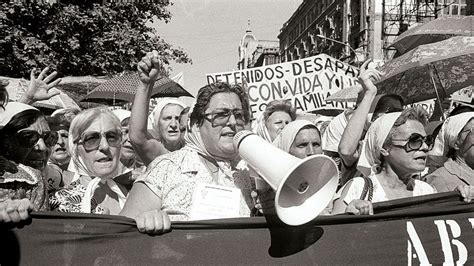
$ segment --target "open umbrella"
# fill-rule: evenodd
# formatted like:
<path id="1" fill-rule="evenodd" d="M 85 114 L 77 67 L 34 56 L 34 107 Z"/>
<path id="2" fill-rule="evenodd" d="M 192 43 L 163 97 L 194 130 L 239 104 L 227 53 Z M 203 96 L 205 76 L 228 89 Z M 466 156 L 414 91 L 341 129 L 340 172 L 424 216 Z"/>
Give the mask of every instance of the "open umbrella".
<path id="1" fill-rule="evenodd" d="M 391 45 L 398 50 L 394 57 L 397 57 L 421 45 L 437 42 L 447 39 L 454 36 L 473 36 L 474 26 L 474 16 L 462 16 L 460 17 L 442 17 L 423 24 L 418 25 L 406 31 L 397 37 Z"/>
<path id="2" fill-rule="evenodd" d="M 106 101 L 115 105 L 116 102 L 132 102 L 134 98 L 136 90 L 140 82 L 139 78 L 137 73 L 131 73 L 129 74 L 125 74 L 111 79 L 98 86 L 85 97 L 82 101 L 85 102 L 102 102 Z M 173 97 L 188 96 L 192 97 L 192 95 L 188 92 L 178 83 L 167 77 L 162 77 L 155 82 L 151 97 Z"/>
<path id="3" fill-rule="evenodd" d="M 356 102 L 358 97 L 358 93 L 362 90 L 362 86 L 359 84 L 351 86 L 338 91 L 332 94 L 328 97 L 326 99 L 327 102 Z"/>
<path id="4" fill-rule="evenodd" d="M 381 69 L 385 74 L 383 78 L 376 83 L 379 93 L 394 93 L 403 97 L 406 104 L 412 103 L 434 98 L 444 98 L 456 91 L 474 84 L 474 37 L 466 37 L 458 36 L 440 42 L 418 46 L 418 47 L 399 57 L 388 61 Z"/>

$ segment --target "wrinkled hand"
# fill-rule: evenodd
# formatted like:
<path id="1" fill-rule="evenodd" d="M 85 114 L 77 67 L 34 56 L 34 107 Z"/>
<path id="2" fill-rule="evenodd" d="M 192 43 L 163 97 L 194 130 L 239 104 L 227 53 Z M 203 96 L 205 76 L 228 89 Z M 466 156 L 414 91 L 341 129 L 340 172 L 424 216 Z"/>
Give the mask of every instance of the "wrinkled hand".
<path id="1" fill-rule="evenodd" d="M 19 200 L 7 200 L 3 202 L 0 202 L 0 223 L 17 223 L 21 221 L 29 218 L 29 214 L 33 209 L 33 204 L 27 199 L 23 199 Z"/>
<path id="2" fill-rule="evenodd" d="M 161 64 L 158 52 L 155 50 L 151 51 L 153 52 L 148 52 L 146 56 L 144 56 L 140 62 L 139 62 L 137 67 L 140 80 L 144 83 L 147 84 L 151 84 L 155 82 L 158 78 L 162 69 L 162 64 Z"/>
<path id="3" fill-rule="evenodd" d="M 251 192 L 251 196 L 253 199 L 255 204 L 255 208 L 261 213 L 269 215 L 273 215 L 276 214 L 275 203 L 275 198 L 276 194 L 274 190 L 270 188 L 264 191 L 259 190 Z"/>
<path id="4" fill-rule="evenodd" d="M 142 233 L 146 233 L 152 235 L 156 235 L 163 234 L 170 231 L 171 227 L 171 223 L 167 213 L 160 210 L 156 209 L 149 211 L 145 212 L 139 215 L 135 219 L 138 230 Z"/>
<path id="5" fill-rule="evenodd" d="M 19 101 L 27 104 L 31 104 L 37 101 L 47 100 L 56 95 L 59 95 L 60 92 L 57 90 L 50 90 L 61 82 L 60 78 L 53 81 L 57 74 L 56 71 L 47 76 L 46 75 L 49 70 L 49 66 L 42 70 L 42 71 L 37 78 L 36 78 L 34 73 L 35 69 L 32 70 L 30 74 L 30 82 L 29 86 L 27 90 Z"/>
<path id="6" fill-rule="evenodd" d="M 18 169 L 15 163 L 11 161 L 10 161 L 2 156 L 0 156 L 0 176 L 1 176 L 6 172 L 13 173 L 13 174 L 18 172 Z"/>
<path id="7" fill-rule="evenodd" d="M 371 202 L 366 200 L 354 199 L 356 200 L 352 200 L 346 208 L 345 212 L 347 213 L 351 213 L 357 215 L 373 215 L 373 207 Z"/>
<path id="8" fill-rule="evenodd" d="M 465 202 L 470 203 L 474 198 L 474 186 L 470 185 L 459 185 L 455 190 L 459 191 L 464 201 Z"/>
<path id="9" fill-rule="evenodd" d="M 372 61 L 372 59 L 367 59 L 363 64 L 360 69 L 359 80 L 360 84 L 361 84 L 364 91 L 364 93 L 370 93 L 377 94 L 377 89 L 373 82 L 380 80 L 383 75 L 383 73 L 372 67 L 369 67 L 369 65 Z"/>

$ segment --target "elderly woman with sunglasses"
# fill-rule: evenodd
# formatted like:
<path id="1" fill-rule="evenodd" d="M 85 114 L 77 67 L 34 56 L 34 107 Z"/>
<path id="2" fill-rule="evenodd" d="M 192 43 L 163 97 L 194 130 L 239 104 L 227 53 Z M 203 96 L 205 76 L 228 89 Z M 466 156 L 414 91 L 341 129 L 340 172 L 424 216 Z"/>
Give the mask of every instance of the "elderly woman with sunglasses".
<path id="1" fill-rule="evenodd" d="M 125 187 L 115 182 L 114 178 L 123 173 L 123 167 L 120 167 L 120 157 L 122 145 L 122 135 L 120 121 L 113 113 L 106 108 L 98 107 L 82 111 L 76 116 L 71 123 L 69 131 L 69 146 L 71 157 L 71 161 L 68 169 L 76 174 L 74 176 L 63 189 L 59 190 L 52 195 L 50 201 L 52 209 L 63 212 L 77 212 L 103 214 L 118 214 L 123 206 L 128 192 Z"/>
<path id="2" fill-rule="evenodd" d="M 250 209 L 254 206 L 250 193 L 255 188 L 253 179 L 249 176 L 248 171 L 235 169 L 235 165 L 238 160 L 238 153 L 233 144 L 233 139 L 236 133 L 244 129 L 250 118 L 248 97 L 240 86 L 223 83 L 216 83 L 200 88 L 195 105 L 190 115 L 190 128 L 185 137 L 186 145 L 180 150 L 158 157 L 149 165 L 146 173 L 136 181 L 132 189 L 129 197 L 121 214 L 132 218 L 136 220 L 139 231 L 153 234 L 167 232 L 170 228 L 170 221 L 206 219 L 245 216 L 250 216 Z"/>
<path id="3" fill-rule="evenodd" d="M 17 172 L 13 171 L 9 172 L 5 171 L 0 179 L 0 221 L 10 221 L 17 222 L 28 217 L 29 210 L 49 210 L 46 178 L 44 178 L 43 172 L 47 164 L 51 152 L 51 148 L 56 142 L 58 138 L 56 132 L 51 131 L 44 117 L 39 110 L 31 106 L 24 104 L 15 102 L 11 102 L 6 105 L 4 110 L 0 110 L 0 156 L 15 163 Z"/>
<path id="4" fill-rule="evenodd" d="M 434 148 L 430 153 L 430 157 L 438 157 L 443 158 L 444 163 L 442 167 L 436 170 L 425 178 L 427 182 L 436 188 L 439 192 L 443 192 L 455 190 L 459 190 L 464 198 L 465 201 L 470 202 L 474 197 L 474 112 L 464 112 L 450 117 L 444 122 L 436 139 Z"/>
<path id="5" fill-rule="evenodd" d="M 358 168 L 362 173 L 369 173 L 367 178 L 357 177 L 351 180 L 343 187 L 334 203 L 333 213 L 352 212 L 358 214 L 372 214 L 372 206 L 370 202 L 377 202 L 436 193 L 435 189 L 427 183 L 419 180 L 419 175 L 425 168 L 427 153 L 432 147 L 433 139 L 425 134 L 424 125 L 427 121 L 427 114 L 422 108 L 410 108 L 401 112 L 385 114 L 376 120 L 370 127 L 367 132 L 359 161 Z M 355 210 L 347 210 L 348 205 L 352 202 L 351 207 Z"/>

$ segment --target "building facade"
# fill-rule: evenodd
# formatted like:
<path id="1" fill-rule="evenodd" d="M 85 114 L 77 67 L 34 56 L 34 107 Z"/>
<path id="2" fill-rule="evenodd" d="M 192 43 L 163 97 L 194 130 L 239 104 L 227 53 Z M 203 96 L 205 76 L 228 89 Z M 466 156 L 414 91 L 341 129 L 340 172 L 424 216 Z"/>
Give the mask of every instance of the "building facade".
<path id="1" fill-rule="evenodd" d="M 366 28 L 362 10 L 358 10 L 358 14 L 351 15 L 350 6 L 347 0 L 305 0 L 283 26 L 278 37 L 280 42 L 280 56 L 282 61 L 290 61 L 322 53 L 324 53 L 343 60 L 351 60 L 351 53 L 355 58 L 357 51 L 348 45 L 350 28 L 355 32 L 361 35 L 366 34 L 358 30 Z M 365 43 L 359 42 L 356 47 L 365 47 Z"/>
<path id="2" fill-rule="evenodd" d="M 239 59 L 237 65 L 239 70 L 250 68 L 274 64 L 280 63 L 279 50 L 279 40 L 258 40 L 253 34 L 249 24 L 248 29 L 242 38 L 239 44 L 238 50 L 239 54 Z"/>
<path id="3" fill-rule="evenodd" d="M 440 16 L 460 16 L 472 14 L 472 7 L 474 0 L 304 0 L 301 4 L 281 29 L 278 37 L 280 42 L 280 55 L 281 61 L 289 61 L 303 58 L 321 53 L 325 53 L 341 60 L 358 65 L 369 57 L 377 61 L 384 61 L 392 58 L 395 51 L 391 46 L 396 37 L 409 28 L 436 18 Z"/>

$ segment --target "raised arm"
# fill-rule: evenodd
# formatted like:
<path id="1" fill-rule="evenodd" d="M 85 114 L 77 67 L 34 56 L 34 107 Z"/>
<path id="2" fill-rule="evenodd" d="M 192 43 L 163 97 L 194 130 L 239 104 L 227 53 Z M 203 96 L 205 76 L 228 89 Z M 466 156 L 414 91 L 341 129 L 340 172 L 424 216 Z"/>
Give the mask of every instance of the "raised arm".
<path id="1" fill-rule="evenodd" d="M 138 72 L 140 80 L 133 102 L 129 124 L 129 134 L 130 140 L 135 150 L 146 166 L 158 156 L 167 152 L 162 143 L 155 139 L 148 133 L 147 126 L 147 121 L 149 105 L 149 102 L 154 84 L 159 75 L 160 66 L 157 50 L 146 54 L 138 65 Z"/>
<path id="2" fill-rule="evenodd" d="M 54 80 L 57 74 L 56 71 L 47 76 L 46 75 L 50 68 L 46 67 L 42 71 L 36 79 L 34 73 L 35 69 L 32 70 L 30 74 L 30 81 L 29 86 L 26 92 L 22 96 L 19 101 L 20 102 L 30 105 L 37 101 L 47 100 L 56 95 L 60 93 L 58 90 L 51 90 L 62 81 L 59 79 Z"/>
<path id="3" fill-rule="evenodd" d="M 361 139 L 369 111 L 377 93 L 377 89 L 373 82 L 374 81 L 380 79 L 381 73 L 375 69 L 367 67 L 371 60 L 368 60 L 362 65 L 359 80 L 363 89 L 363 97 L 357 108 L 352 115 L 348 122 L 348 124 L 343 133 L 338 149 L 339 154 L 343 162 L 347 166 L 351 166 L 358 160 L 359 156 L 358 152 L 359 140 Z"/>

